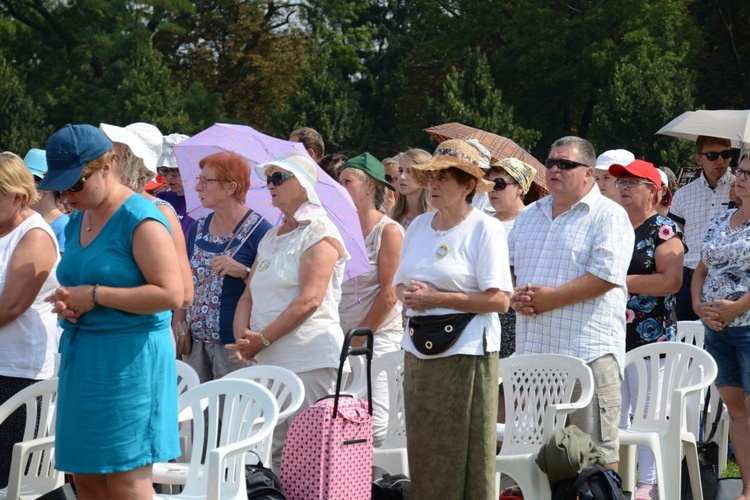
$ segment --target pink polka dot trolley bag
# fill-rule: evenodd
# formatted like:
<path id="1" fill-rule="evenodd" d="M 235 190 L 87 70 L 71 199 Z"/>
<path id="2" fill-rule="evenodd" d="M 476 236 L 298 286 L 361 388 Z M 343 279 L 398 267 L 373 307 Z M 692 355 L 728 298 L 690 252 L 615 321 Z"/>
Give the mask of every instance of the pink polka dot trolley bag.
<path id="1" fill-rule="evenodd" d="M 282 454 L 281 479 L 284 493 L 289 500 L 369 500 L 371 496 L 373 449 L 373 430 L 371 390 L 371 364 L 373 348 L 373 334 L 368 328 L 354 328 L 346 334 L 342 350 L 335 394 L 325 397 L 300 413 L 290 426 Z M 365 355 L 367 360 L 367 401 L 340 394 L 344 363 L 350 355 Z M 348 349 L 352 336 L 367 336 L 366 347 Z"/>

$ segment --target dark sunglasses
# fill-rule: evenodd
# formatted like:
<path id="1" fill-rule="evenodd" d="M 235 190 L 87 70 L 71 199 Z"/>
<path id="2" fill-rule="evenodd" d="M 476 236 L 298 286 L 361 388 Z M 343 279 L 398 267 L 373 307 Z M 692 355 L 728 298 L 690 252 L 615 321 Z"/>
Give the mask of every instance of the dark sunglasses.
<path id="1" fill-rule="evenodd" d="M 386 182 L 391 183 L 395 180 L 395 178 L 389 174 L 385 174 L 384 179 L 385 177 Z"/>
<path id="2" fill-rule="evenodd" d="M 561 170 L 567 170 L 576 168 L 581 167 L 588 167 L 588 165 L 570 160 L 564 159 L 552 159 L 548 158 L 545 162 L 545 166 L 547 169 L 551 169 L 555 166 Z"/>
<path id="3" fill-rule="evenodd" d="M 157 174 L 158 174 L 164 177 L 168 176 L 175 177 L 179 177 L 180 175 L 179 169 L 177 168 L 161 167 L 157 168 Z"/>
<path id="4" fill-rule="evenodd" d="M 80 178 L 74 185 L 67 189 L 63 190 L 65 192 L 73 192 L 71 193 L 80 192 L 84 188 L 87 181 L 95 172 L 90 173 Z"/>
<path id="5" fill-rule="evenodd" d="M 280 172 L 274 172 L 273 174 L 267 177 L 267 185 L 272 184 L 277 187 L 281 185 L 288 179 L 295 176 L 292 174 L 288 174 Z"/>
<path id="6" fill-rule="evenodd" d="M 502 178 L 498 178 L 493 180 L 494 184 L 493 190 L 496 191 L 501 191 L 505 190 L 507 186 L 512 184 L 514 183 L 508 182 Z"/>
<path id="7" fill-rule="evenodd" d="M 746 181 L 750 179 L 750 170 L 746 170 L 738 168 L 735 171 L 735 176 L 738 178 L 742 178 Z"/>
<path id="8" fill-rule="evenodd" d="M 711 152 L 699 153 L 700 155 L 704 155 L 710 161 L 716 161 L 720 156 L 724 159 L 728 159 L 732 157 L 732 150 L 728 149 L 720 152 Z"/>

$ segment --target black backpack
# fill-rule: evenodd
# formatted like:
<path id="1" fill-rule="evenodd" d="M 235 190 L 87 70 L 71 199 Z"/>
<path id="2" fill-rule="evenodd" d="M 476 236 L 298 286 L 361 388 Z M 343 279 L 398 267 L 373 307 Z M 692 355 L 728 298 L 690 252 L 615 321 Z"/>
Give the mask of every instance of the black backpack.
<path id="1" fill-rule="evenodd" d="M 256 465 L 246 465 L 246 484 L 248 500 L 287 500 L 282 491 L 281 483 L 278 477 L 269 469 L 265 467 L 259 459 Z"/>
<path id="2" fill-rule="evenodd" d="M 595 465 L 585 468 L 576 476 L 556 484 L 553 489 L 552 500 L 626 500 L 627 498 L 622 489 L 622 480 L 618 474 L 613 470 L 599 465 Z"/>

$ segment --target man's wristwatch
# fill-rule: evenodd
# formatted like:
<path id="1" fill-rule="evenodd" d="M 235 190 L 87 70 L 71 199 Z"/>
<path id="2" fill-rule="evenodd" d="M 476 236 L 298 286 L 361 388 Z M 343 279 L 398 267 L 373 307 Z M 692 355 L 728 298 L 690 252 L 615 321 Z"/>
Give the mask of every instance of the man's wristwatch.
<path id="1" fill-rule="evenodd" d="M 249 267 L 245 267 L 245 274 L 243 278 L 243 279 L 247 279 L 251 271 L 251 268 Z"/>
<path id="2" fill-rule="evenodd" d="M 259 336 L 261 340 L 264 347 L 268 347 L 271 345 L 271 341 L 266 338 L 262 332 L 259 332 Z"/>

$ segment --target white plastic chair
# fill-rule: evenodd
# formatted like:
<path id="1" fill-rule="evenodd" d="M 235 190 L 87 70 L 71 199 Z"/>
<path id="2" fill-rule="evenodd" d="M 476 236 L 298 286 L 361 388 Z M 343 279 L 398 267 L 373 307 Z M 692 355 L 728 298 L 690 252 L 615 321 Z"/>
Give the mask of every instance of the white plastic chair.
<path id="1" fill-rule="evenodd" d="M 155 484 L 170 485 L 180 485 L 185 484 L 187 469 L 187 457 L 191 454 L 192 432 L 192 410 L 188 407 L 179 413 L 178 418 L 180 425 L 180 447 L 182 454 L 177 463 L 160 462 L 153 464 L 152 479 Z M 200 385 L 199 375 L 189 364 L 180 360 L 175 360 L 177 375 L 177 393 L 178 397 L 187 391 Z"/>
<path id="2" fill-rule="evenodd" d="M 172 499 L 247 500 L 245 477 L 245 453 L 259 446 L 269 446 L 278 417 L 278 407 L 275 399 L 268 389 L 253 381 L 227 378 L 217 380 L 207 382 L 187 391 L 178 398 L 179 409 L 191 408 L 194 437 L 187 478 L 183 491 L 176 495 L 155 495 L 154 499 Z M 201 459 L 205 448 L 206 460 Z M 205 401 L 207 412 L 203 411 Z"/>
<path id="3" fill-rule="evenodd" d="M 226 377 L 252 380 L 267 388 L 276 399 L 279 410 L 278 425 L 297 412 L 304 401 L 305 389 L 301 380 L 296 374 L 285 368 L 271 365 L 255 365 L 231 372 Z M 269 446 L 265 449 L 258 447 L 253 454 L 257 456 L 253 464 L 259 459 L 267 467 L 272 463 L 272 448 L 269 441 Z M 253 456 L 246 459 L 251 461 Z"/>
<path id="4" fill-rule="evenodd" d="M 722 413 L 717 428 L 717 432 L 713 439 L 719 446 L 719 476 L 726 469 L 729 443 L 729 417 L 725 404 L 722 409 Z M 702 321 L 678 321 L 677 325 L 680 341 L 705 349 L 704 339 L 705 331 Z M 689 397 L 687 405 L 688 409 L 699 407 L 699 412 L 688 411 L 687 418 L 687 427 L 694 435 L 698 436 L 700 427 L 700 420 L 703 414 L 703 404 L 705 400 L 706 389 L 697 394 Z M 720 397 L 717 389 L 713 383 L 707 389 L 711 391 L 710 402 L 710 407 L 708 411 L 706 420 L 703 424 L 703 440 L 709 436 L 714 417 L 717 411 Z"/>
<path id="5" fill-rule="evenodd" d="M 366 369 L 366 360 L 365 356 L 350 356 L 347 361 L 350 363 L 351 371 L 343 387 L 341 392 L 352 395 L 356 398 L 363 399 L 367 398 Z"/>
<path id="6" fill-rule="evenodd" d="M 64 481 L 64 474 L 55 470 L 55 444 L 54 439 L 58 378 L 52 378 L 34 384 L 17 393 L 0 406 L 0 423 L 4 422 L 8 417 L 18 409 L 25 406 L 26 412 L 26 421 L 22 442 L 14 444 L 8 486 L 0 491 L 0 499 L 15 500 L 19 498 L 23 500 L 35 498 L 62 485 Z"/>
<path id="7" fill-rule="evenodd" d="M 525 498 L 544 500 L 552 497 L 548 479 L 535 463 L 539 449 L 553 430 L 563 428 L 568 414 L 587 405 L 591 400 L 594 390 L 593 376 L 590 368 L 581 360 L 570 356 L 553 354 L 511 356 L 500 363 L 500 372 L 504 385 L 506 416 L 505 430 L 502 449 L 496 459 L 496 498 L 499 493 L 501 472 L 511 476 L 520 487 Z M 577 384 L 580 388 L 580 395 L 576 401 L 571 401 Z"/>
<path id="8" fill-rule="evenodd" d="M 374 448 L 373 461 L 373 466 L 381 468 L 390 474 L 402 474 L 409 475 L 408 458 L 406 443 L 405 417 L 403 385 L 404 363 L 404 351 L 399 350 L 385 354 L 372 361 L 372 378 L 374 379 L 382 372 L 386 373 L 388 382 L 389 410 L 388 425 L 386 435 L 380 447 Z"/>
<path id="9" fill-rule="evenodd" d="M 638 400 L 635 406 L 631 428 L 619 430 L 620 445 L 640 445 L 649 447 L 654 454 L 655 459 L 659 498 L 667 499 L 680 498 L 681 472 L 683 449 L 687 460 L 694 499 L 702 498 L 695 434 L 687 430 L 686 413 L 686 398 L 709 386 L 717 375 L 717 366 L 712 357 L 702 349 L 682 342 L 658 342 L 639 347 L 626 354 L 625 366 L 635 365 L 638 373 Z M 647 387 L 647 366 L 653 374 L 658 372 L 661 354 L 664 367 L 662 386 L 654 385 Z M 628 482 L 632 484 L 635 472 L 628 462 L 621 464 L 620 472 L 623 477 L 629 476 Z M 646 395 L 649 390 L 660 405 L 650 404 Z M 661 393 L 660 399 L 656 399 L 656 390 Z"/>

